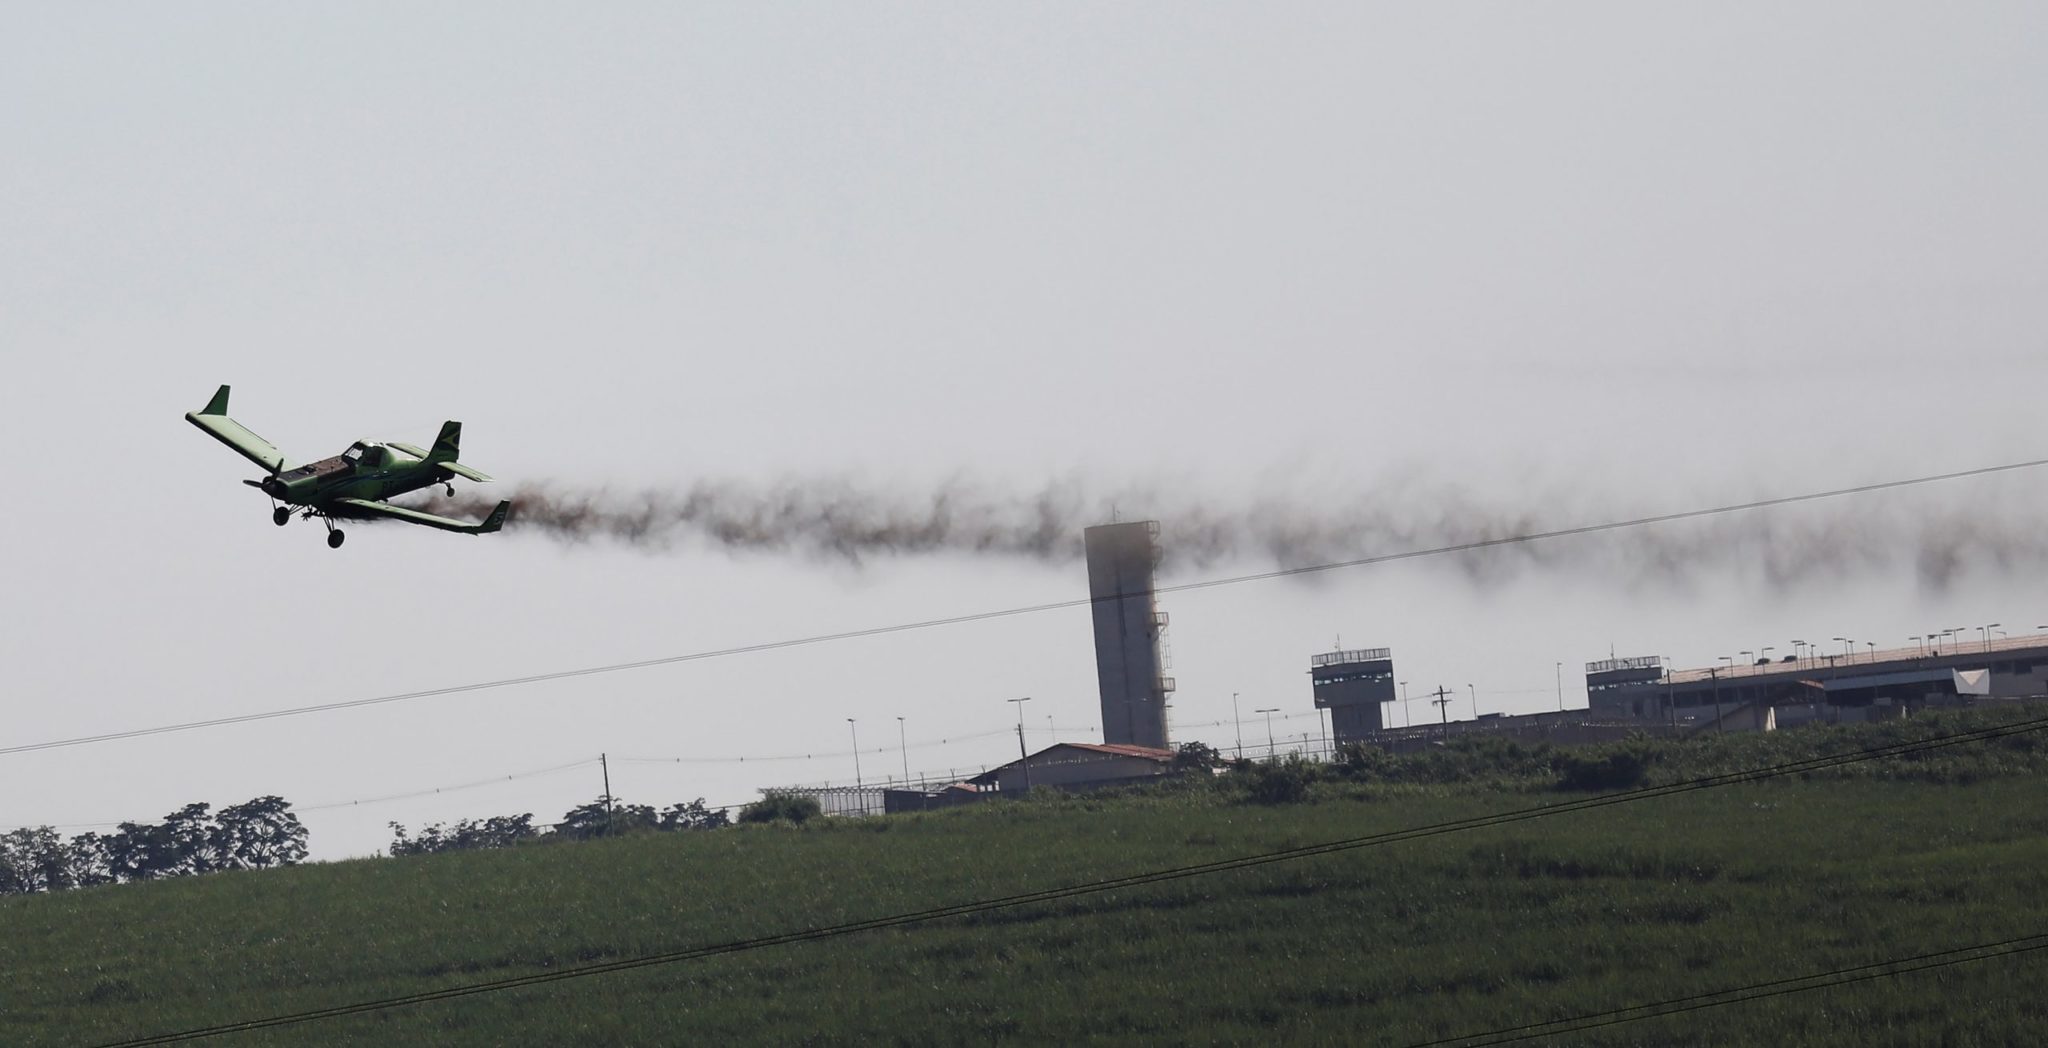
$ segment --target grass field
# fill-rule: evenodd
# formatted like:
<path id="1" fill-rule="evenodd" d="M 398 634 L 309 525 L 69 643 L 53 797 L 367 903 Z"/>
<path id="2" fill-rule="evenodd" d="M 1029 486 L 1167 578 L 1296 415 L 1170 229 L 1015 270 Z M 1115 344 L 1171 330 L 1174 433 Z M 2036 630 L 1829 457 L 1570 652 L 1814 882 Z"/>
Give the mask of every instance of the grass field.
<path id="1" fill-rule="evenodd" d="M 218 1038 L 224 1044 L 1075 1043 L 1341 1043 L 1407 1045 L 2048 930 L 2048 780 L 1997 759 L 1965 784 L 1865 775 L 1743 785 L 988 913 Z M 100 1043 L 764 935 L 1558 801 L 1570 795 L 1524 787 L 1321 782 L 1303 803 L 1261 806 L 1224 787 L 988 805 L 932 815 L 628 837 L 577 844 L 340 863 L 0 899 L 0 1045 Z M 1623 1025 L 1554 1040 L 1552 1044 L 2038 1044 L 2048 1029 L 2048 955 L 2033 954 Z"/>

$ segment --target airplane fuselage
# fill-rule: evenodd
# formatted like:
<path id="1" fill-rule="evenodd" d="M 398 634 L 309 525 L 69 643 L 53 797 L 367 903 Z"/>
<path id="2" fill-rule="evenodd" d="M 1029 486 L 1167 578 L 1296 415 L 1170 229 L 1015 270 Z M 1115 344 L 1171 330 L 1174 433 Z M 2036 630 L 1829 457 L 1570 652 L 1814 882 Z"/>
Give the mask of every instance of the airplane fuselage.
<path id="1" fill-rule="evenodd" d="M 310 463 L 262 480 L 258 486 L 271 497 L 290 505 L 315 507 L 339 517 L 350 514 L 336 511 L 335 500 L 350 498 L 379 501 L 428 487 L 446 483 L 455 475 L 446 469 L 382 445 L 358 443 L 342 454 Z"/>

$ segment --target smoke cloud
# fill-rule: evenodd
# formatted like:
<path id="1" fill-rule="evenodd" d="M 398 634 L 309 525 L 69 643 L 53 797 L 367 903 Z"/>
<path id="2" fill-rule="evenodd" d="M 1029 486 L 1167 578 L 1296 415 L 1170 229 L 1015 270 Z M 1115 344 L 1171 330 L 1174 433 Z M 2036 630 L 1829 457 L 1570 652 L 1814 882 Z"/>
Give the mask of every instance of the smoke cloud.
<path id="1" fill-rule="evenodd" d="M 767 485 L 717 481 L 623 493 L 538 483 L 516 488 L 506 531 L 543 535 L 568 545 L 607 543 L 652 554 L 710 551 L 793 556 L 858 564 L 881 557 L 966 556 L 1063 563 L 1081 558 L 1083 528 L 1113 519 L 1161 521 L 1162 573 L 1172 579 L 1224 564 L 1292 568 L 1485 542 L 1656 513 L 1658 507 L 1597 505 L 1587 498 L 1553 493 L 1524 507 L 1504 506 L 1455 489 L 1388 488 L 1340 500 L 1269 496 L 1232 501 L 1130 489 L 1103 495 L 1076 483 L 1053 483 L 1033 491 L 1003 492 L 957 482 L 918 495 L 839 480 L 791 480 Z M 1533 568 L 1593 575 L 1623 586 L 1675 584 L 1707 576 L 1757 580 L 1780 587 L 1908 571 L 1928 588 L 1940 589 L 1972 571 L 2037 571 L 2048 565 L 2048 540 L 2036 528 L 1956 508 L 1903 509 L 1896 495 L 1848 498 L 1471 550 L 1428 559 L 1485 586 Z M 490 512 L 496 497 L 472 491 L 423 503 L 432 512 L 475 518 Z"/>

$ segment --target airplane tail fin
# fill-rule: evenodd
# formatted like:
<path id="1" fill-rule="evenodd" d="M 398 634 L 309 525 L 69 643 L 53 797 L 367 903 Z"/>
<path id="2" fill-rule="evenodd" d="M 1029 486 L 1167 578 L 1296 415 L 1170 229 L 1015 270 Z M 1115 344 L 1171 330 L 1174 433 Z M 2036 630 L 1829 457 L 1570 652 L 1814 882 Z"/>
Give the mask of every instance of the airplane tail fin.
<path id="1" fill-rule="evenodd" d="M 501 500 L 484 521 L 477 527 L 476 534 L 486 534 L 499 531 L 507 520 L 512 503 L 508 500 Z"/>
<path id="2" fill-rule="evenodd" d="M 431 463 L 454 462 L 459 458 L 459 445 L 461 433 L 461 423 L 456 421 L 446 421 L 442 427 L 425 461 Z"/>
<path id="3" fill-rule="evenodd" d="M 195 414 L 225 416 L 227 411 L 230 389 L 229 385 L 223 384 L 218 389 L 206 407 Z"/>

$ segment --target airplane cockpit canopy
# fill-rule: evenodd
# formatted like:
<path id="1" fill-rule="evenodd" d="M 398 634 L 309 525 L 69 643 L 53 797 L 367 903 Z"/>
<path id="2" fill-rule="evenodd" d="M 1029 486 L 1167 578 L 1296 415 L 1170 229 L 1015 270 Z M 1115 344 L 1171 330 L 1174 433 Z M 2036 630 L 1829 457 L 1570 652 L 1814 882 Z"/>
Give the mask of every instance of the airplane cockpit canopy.
<path id="1" fill-rule="evenodd" d="M 342 454 L 341 458 L 353 467 L 380 467 L 385 464 L 387 452 L 383 447 L 358 441 Z"/>

